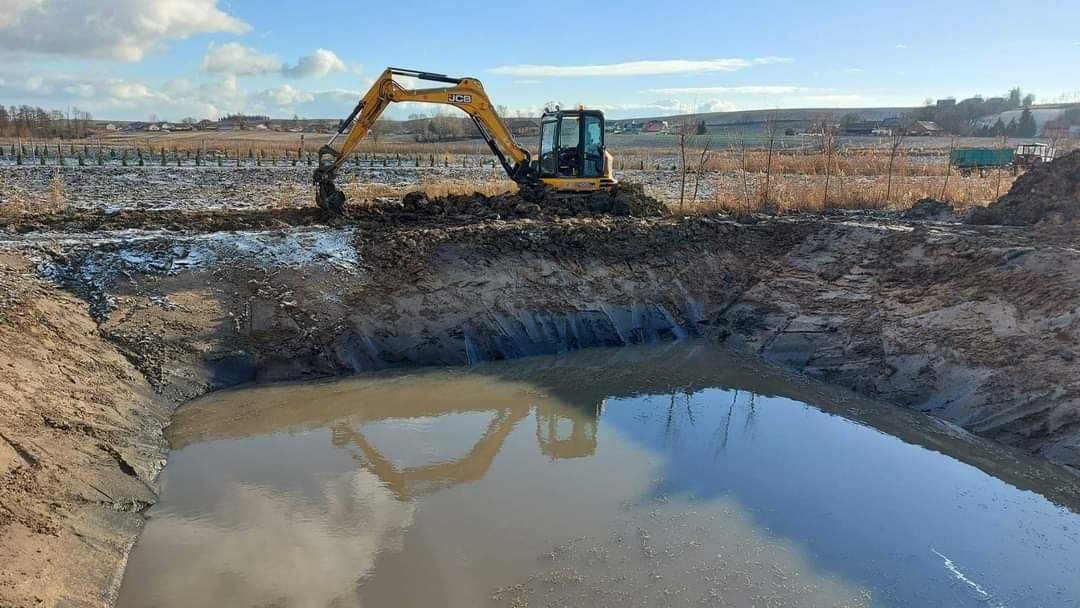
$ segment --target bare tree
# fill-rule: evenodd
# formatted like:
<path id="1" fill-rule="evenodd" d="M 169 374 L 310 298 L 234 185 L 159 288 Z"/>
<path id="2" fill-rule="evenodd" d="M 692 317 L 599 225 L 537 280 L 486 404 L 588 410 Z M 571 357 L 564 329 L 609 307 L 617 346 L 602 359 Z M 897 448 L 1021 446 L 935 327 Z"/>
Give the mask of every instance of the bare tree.
<path id="1" fill-rule="evenodd" d="M 767 149 L 766 166 L 764 186 L 762 194 L 762 204 L 767 207 L 769 206 L 770 196 L 770 183 L 772 167 L 772 161 L 776 135 L 776 117 L 774 113 L 768 116 L 765 123 L 765 133 Z"/>
<path id="2" fill-rule="evenodd" d="M 891 204 L 891 191 L 894 163 L 899 149 L 903 142 L 904 136 L 903 131 L 899 131 L 893 137 L 887 171 L 887 190 L 885 198 L 886 205 Z"/>
<path id="3" fill-rule="evenodd" d="M 825 166 L 825 176 L 824 189 L 822 201 L 822 208 L 828 207 L 828 199 L 832 165 L 835 148 L 835 132 L 828 125 L 823 122 L 822 127 L 822 154 L 824 158 Z"/>
<path id="4" fill-rule="evenodd" d="M 695 139 L 695 124 L 688 118 L 676 126 L 676 133 L 678 141 L 680 164 L 680 184 L 679 207 L 680 214 L 684 212 L 685 208 L 687 181 L 689 170 L 688 158 Z"/>
<path id="5" fill-rule="evenodd" d="M 745 213 L 748 215 L 752 213 L 752 208 L 749 179 L 749 162 L 748 153 L 745 141 L 741 135 L 737 133 L 733 139 L 732 147 L 739 161 L 740 174 L 745 208 Z"/>
<path id="6" fill-rule="evenodd" d="M 956 148 L 958 139 L 955 135 L 950 138 L 950 145 L 948 153 L 946 173 L 941 193 L 939 200 L 945 201 L 949 179 L 951 175 L 953 153 Z"/>
<path id="7" fill-rule="evenodd" d="M 695 204 L 698 196 L 699 188 L 704 171 L 711 155 L 711 138 L 705 136 L 702 146 L 695 174 L 694 185 L 691 201 L 691 207 Z"/>
<path id="8" fill-rule="evenodd" d="M 1001 178 L 1003 167 L 999 163 L 996 168 L 997 178 L 995 197 L 995 199 L 1000 198 L 1001 182 Z M 1001 140 L 1002 144 L 1002 148 L 1007 148 L 1008 145 L 1007 140 L 1007 135 L 1002 135 Z"/>

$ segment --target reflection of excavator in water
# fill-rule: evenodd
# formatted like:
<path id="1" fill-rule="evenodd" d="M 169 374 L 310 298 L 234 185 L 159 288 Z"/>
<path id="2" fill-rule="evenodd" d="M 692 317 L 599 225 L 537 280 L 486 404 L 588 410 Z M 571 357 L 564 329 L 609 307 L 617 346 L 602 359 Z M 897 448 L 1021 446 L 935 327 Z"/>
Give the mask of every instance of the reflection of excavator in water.
<path id="1" fill-rule="evenodd" d="M 537 424 L 536 437 L 542 453 L 553 459 L 575 458 L 594 455 L 597 445 L 597 421 L 603 404 L 598 405 L 592 414 L 579 410 L 542 401 L 533 406 L 526 403 L 511 405 L 494 411 L 485 409 L 475 411 L 492 411 L 493 417 L 483 434 L 465 456 L 457 460 L 430 464 L 409 468 L 400 468 L 391 460 L 378 451 L 362 432 L 345 423 L 334 425 L 331 429 L 332 442 L 337 447 L 360 450 L 353 455 L 367 469 L 375 474 L 401 500 L 408 500 L 463 483 L 474 482 L 484 477 L 514 426 L 534 409 Z M 385 418 L 378 413 L 369 413 L 369 422 L 402 418 L 401 412 L 386 412 Z M 448 412 L 436 407 L 426 414 L 433 416 Z M 407 416 L 422 417 L 424 412 L 410 411 Z"/>
<path id="2" fill-rule="evenodd" d="M 545 112 L 541 118 L 539 158 L 535 161 L 528 150 L 517 143 L 499 116 L 479 81 L 473 78 L 454 78 L 439 74 L 393 68 L 387 68 L 358 103 L 350 115 L 340 123 L 338 131 L 319 152 L 319 167 L 315 170 L 313 181 L 317 188 L 316 201 L 320 208 L 338 213 L 344 209 L 345 195 L 335 186 L 336 173 L 386 108 L 393 102 L 414 102 L 444 104 L 459 108 L 471 117 L 494 154 L 526 198 L 537 199 L 548 189 L 565 193 L 589 193 L 615 186 L 616 182 L 612 174 L 612 158 L 604 146 L 604 115 L 598 110 L 558 110 Z M 452 86 L 422 89 L 406 89 L 394 81 L 395 74 L 421 80 L 447 83 Z M 334 141 L 352 127 L 339 151 L 332 148 Z"/>

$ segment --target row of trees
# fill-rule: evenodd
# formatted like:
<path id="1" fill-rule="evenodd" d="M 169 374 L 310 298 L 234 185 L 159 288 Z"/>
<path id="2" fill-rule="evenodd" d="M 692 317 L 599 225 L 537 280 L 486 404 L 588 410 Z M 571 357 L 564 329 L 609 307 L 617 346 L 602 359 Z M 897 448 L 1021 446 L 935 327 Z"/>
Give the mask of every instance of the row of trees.
<path id="1" fill-rule="evenodd" d="M 54 110 L 48 111 L 42 108 L 26 105 L 6 107 L 0 103 L 0 136 L 15 137 L 51 137 L 80 138 L 90 134 L 92 126 L 92 115 L 73 107 L 66 113 Z"/>
<path id="2" fill-rule="evenodd" d="M 1006 124 L 1003 119 L 999 117 L 997 121 L 992 125 L 974 129 L 972 134 L 982 136 L 1036 137 L 1038 131 L 1038 127 L 1030 108 L 1025 107 L 1020 115 L 1019 119 L 1014 118 Z"/>
<path id="3" fill-rule="evenodd" d="M 1031 94 L 1024 94 L 1020 87 L 1014 87 L 1006 96 L 987 98 L 979 95 L 959 101 L 951 97 L 935 101 L 928 99 L 923 107 L 912 113 L 909 118 L 913 120 L 923 120 L 936 122 L 946 132 L 961 135 L 977 135 L 986 131 L 991 134 L 1026 136 L 1034 136 L 1035 132 L 1028 133 L 1029 127 L 1034 127 L 1034 121 L 1028 110 L 1028 118 L 1013 125 L 1003 124 L 1000 133 L 995 132 L 998 126 L 982 129 L 976 126 L 978 119 L 1011 110 L 1031 108 L 1035 101 L 1035 96 Z M 1030 118 L 1030 126 L 1026 121 Z"/>

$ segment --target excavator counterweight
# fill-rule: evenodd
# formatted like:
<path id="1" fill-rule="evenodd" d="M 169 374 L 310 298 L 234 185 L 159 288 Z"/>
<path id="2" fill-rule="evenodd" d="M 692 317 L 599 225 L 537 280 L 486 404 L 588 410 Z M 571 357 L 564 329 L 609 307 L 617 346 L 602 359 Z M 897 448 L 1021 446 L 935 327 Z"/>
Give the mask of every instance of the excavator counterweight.
<path id="1" fill-rule="evenodd" d="M 497 113 L 479 80 L 472 78 L 455 78 L 440 74 L 388 67 L 339 126 L 337 132 L 319 152 L 319 165 L 313 175 L 317 206 L 335 214 L 343 211 L 347 197 L 334 184 L 338 170 L 388 106 L 396 102 L 414 102 L 450 105 L 459 108 L 472 118 L 480 133 L 511 179 L 525 191 L 534 194 L 549 189 L 566 193 L 587 193 L 614 186 L 616 182 L 612 175 L 612 158 L 604 146 L 604 118 L 601 112 L 582 108 L 570 111 L 558 110 L 545 112 L 541 118 L 541 133 L 538 159 L 534 160 L 528 150 L 517 143 Z M 450 86 L 421 89 L 406 89 L 394 80 L 394 76 L 405 76 L 424 81 L 440 82 Z M 334 149 L 334 142 L 344 134 L 346 139 L 339 149 Z"/>

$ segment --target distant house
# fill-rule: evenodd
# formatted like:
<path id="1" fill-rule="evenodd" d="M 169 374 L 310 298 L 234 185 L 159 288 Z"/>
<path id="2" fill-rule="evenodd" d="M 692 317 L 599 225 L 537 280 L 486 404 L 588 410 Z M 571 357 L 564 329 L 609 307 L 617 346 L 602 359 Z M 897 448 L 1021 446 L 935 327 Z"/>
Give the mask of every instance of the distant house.
<path id="1" fill-rule="evenodd" d="M 540 131 L 540 127 L 539 123 L 535 118 L 515 117 L 508 117 L 503 120 L 507 127 L 515 137 L 531 137 L 539 135 Z"/>
<path id="2" fill-rule="evenodd" d="M 118 129 L 117 125 L 113 123 L 109 123 L 104 126 L 106 131 L 117 131 Z"/>
<path id="3" fill-rule="evenodd" d="M 205 119 L 203 119 L 197 123 L 198 130 L 203 131 L 216 131 L 218 128 L 218 123 Z"/>
<path id="4" fill-rule="evenodd" d="M 162 131 L 162 127 L 160 125 L 156 124 L 150 124 L 145 127 L 146 132 L 147 131 L 154 132 L 158 132 Z"/>
<path id="5" fill-rule="evenodd" d="M 1069 137 L 1070 126 L 1068 122 L 1059 118 L 1047 122 L 1043 128 L 1043 136 L 1051 139 L 1064 138 Z"/>
<path id="6" fill-rule="evenodd" d="M 934 121 L 916 121 L 908 128 L 908 135 L 917 136 L 930 136 L 943 134 L 943 130 Z"/>
<path id="7" fill-rule="evenodd" d="M 904 125 L 904 121 L 899 117 L 894 116 L 892 117 L 887 117 L 881 121 L 881 128 L 886 128 L 892 130 L 893 132 L 897 132 L 903 129 Z"/>
<path id="8" fill-rule="evenodd" d="M 668 131 L 669 125 L 667 121 L 653 120 L 645 123 L 641 131 L 652 133 L 660 133 Z"/>
<path id="9" fill-rule="evenodd" d="M 872 121 L 860 121 L 847 124 L 843 127 L 845 135 L 861 135 L 865 136 L 872 135 L 875 129 L 879 128 L 879 123 Z"/>
<path id="10" fill-rule="evenodd" d="M 185 123 L 180 123 L 171 126 L 171 130 L 176 131 L 193 131 L 195 127 L 191 124 Z"/>
<path id="11" fill-rule="evenodd" d="M 889 137 L 893 135 L 893 131 L 891 128 L 883 127 L 879 127 L 871 130 L 871 135 L 876 136 Z"/>
<path id="12" fill-rule="evenodd" d="M 269 128 L 266 124 L 262 123 L 255 125 L 255 130 L 268 130 Z"/>

